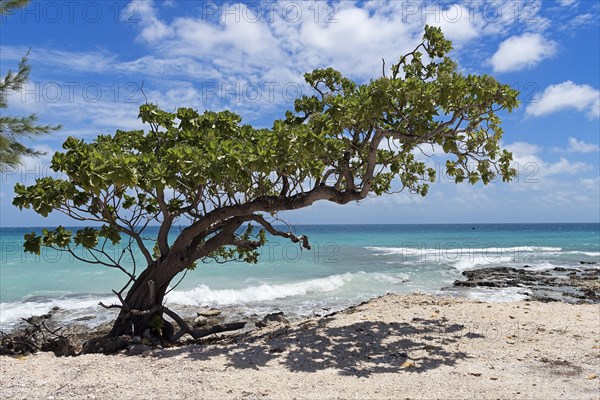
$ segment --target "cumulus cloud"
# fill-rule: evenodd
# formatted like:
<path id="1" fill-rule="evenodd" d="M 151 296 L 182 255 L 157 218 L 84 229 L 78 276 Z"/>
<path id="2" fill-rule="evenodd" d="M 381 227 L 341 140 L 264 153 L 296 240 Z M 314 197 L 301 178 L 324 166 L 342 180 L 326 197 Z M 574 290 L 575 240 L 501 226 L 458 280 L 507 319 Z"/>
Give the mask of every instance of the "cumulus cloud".
<path id="1" fill-rule="evenodd" d="M 579 183 L 585 188 L 591 190 L 599 190 L 600 188 L 600 177 L 596 177 L 594 178 L 583 178 L 579 179 Z"/>
<path id="2" fill-rule="evenodd" d="M 600 147 L 596 144 L 591 143 L 587 143 L 583 141 L 580 141 L 573 137 L 568 137 L 569 146 L 566 150 L 570 152 L 581 153 L 591 153 L 600 151 Z"/>
<path id="3" fill-rule="evenodd" d="M 540 33 L 526 33 L 519 36 L 512 36 L 501 43 L 495 54 L 491 57 L 489 61 L 495 72 L 511 72 L 533 67 L 543 60 L 552 57 L 556 52 L 556 43 L 545 38 Z"/>
<path id="4" fill-rule="evenodd" d="M 505 146 L 513 155 L 514 166 L 517 170 L 519 174 L 519 182 L 530 183 L 539 183 L 543 184 L 550 176 L 565 174 L 575 174 L 593 169 L 592 165 L 582 162 L 572 162 L 563 157 L 555 162 L 550 162 L 543 159 L 540 154 L 542 150 L 539 146 L 525 142 L 515 142 Z"/>
<path id="5" fill-rule="evenodd" d="M 145 41 L 152 42 L 171 36 L 173 33 L 173 29 L 157 17 L 153 2 L 154 1 L 144 1 L 132 3 L 133 8 L 128 7 L 124 8 L 123 13 L 129 13 L 132 8 L 139 17 L 142 28 L 139 37 Z"/>
<path id="6" fill-rule="evenodd" d="M 585 111 L 589 117 L 600 117 L 600 91 L 586 84 L 579 85 L 571 81 L 565 81 L 565 82 L 547 87 L 537 101 L 529 105 L 526 110 L 527 114 L 535 116 L 541 116 L 568 109 L 574 109 L 578 111 Z"/>
<path id="7" fill-rule="evenodd" d="M 476 18 L 476 14 L 471 12 L 472 8 L 466 7 L 459 4 L 451 4 L 446 7 L 440 7 L 439 12 L 429 13 L 424 11 L 425 20 L 428 25 L 440 27 L 447 38 L 454 41 L 465 42 L 473 39 L 478 36 L 482 27 L 482 21 Z"/>

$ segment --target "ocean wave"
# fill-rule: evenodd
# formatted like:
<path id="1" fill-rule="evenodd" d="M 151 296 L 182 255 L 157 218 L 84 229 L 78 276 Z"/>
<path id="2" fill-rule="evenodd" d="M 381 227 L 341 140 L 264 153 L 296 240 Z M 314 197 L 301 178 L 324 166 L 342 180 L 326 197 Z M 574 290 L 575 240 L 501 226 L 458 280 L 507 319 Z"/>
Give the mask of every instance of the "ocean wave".
<path id="1" fill-rule="evenodd" d="M 361 271 L 354 273 L 346 273 L 292 283 L 272 284 L 263 283 L 258 285 L 235 289 L 213 289 L 203 283 L 194 289 L 183 291 L 173 291 L 167 295 L 167 301 L 177 304 L 198 306 L 203 305 L 219 306 L 236 305 L 259 302 L 264 302 L 281 299 L 303 296 L 311 294 L 332 292 L 340 289 L 351 282 L 359 285 L 367 281 L 394 285 L 403 283 L 409 280 L 407 275 L 399 273 L 371 273 Z"/>
<path id="2" fill-rule="evenodd" d="M 500 247 L 491 246 L 484 248 L 471 247 L 455 248 L 429 248 L 385 247 L 367 247 L 367 249 L 378 252 L 374 256 L 387 256 L 391 255 L 400 256 L 400 258 L 386 263 L 409 265 L 419 263 L 448 266 L 459 271 L 463 271 L 476 268 L 499 266 L 521 267 L 525 264 L 534 264 L 538 262 L 541 255 L 548 256 L 563 254 L 560 247 L 534 246 L 522 246 Z M 565 266 L 561 264 L 556 266 Z"/>
<path id="3" fill-rule="evenodd" d="M 296 283 L 276 284 L 264 284 L 237 289 L 212 289 L 208 286 L 203 284 L 193 289 L 185 291 L 173 291 L 165 297 L 170 302 L 187 305 L 230 305 L 266 301 L 284 298 L 304 295 L 308 293 L 335 291 L 353 278 L 351 272 L 339 275 L 335 275 L 324 278 L 308 280 Z"/>
<path id="4" fill-rule="evenodd" d="M 394 274 L 388 273 L 369 273 L 371 274 L 364 273 L 367 277 L 369 279 L 382 283 L 391 284 L 395 285 L 404 283 L 410 281 L 410 279 L 407 274 L 395 273 Z"/>
<path id="5" fill-rule="evenodd" d="M 436 255 L 441 256 L 451 254 L 461 255 L 464 254 L 478 254 L 511 253 L 514 255 L 520 252 L 532 253 L 545 252 L 561 252 L 562 248 L 558 247 L 536 246 L 522 246 L 502 247 L 490 244 L 488 247 L 448 247 L 440 246 L 431 248 L 425 247 L 364 247 L 364 248 L 378 253 L 371 254 L 376 256 L 399 255 L 407 257 L 417 257 L 427 255 Z"/>
<path id="6" fill-rule="evenodd" d="M 600 252 L 596 252 L 580 251 L 564 251 L 566 252 L 562 252 L 562 254 L 580 254 L 592 257 L 600 257 Z"/>
<path id="7" fill-rule="evenodd" d="M 112 314 L 97 304 L 101 301 L 106 304 L 116 303 L 116 297 L 96 296 L 91 295 L 89 296 L 79 296 L 56 298 L 52 298 L 45 296 L 40 296 L 23 301 L 7 302 L 0 303 L 0 324 L 4 330 L 10 328 L 23 319 L 36 315 L 41 315 L 45 314 L 54 307 L 59 307 L 59 311 L 64 317 L 72 320 L 78 317 L 97 313 L 105 317 L 91 322 L 91 324 L 96 325 L 109 320 Z"/>

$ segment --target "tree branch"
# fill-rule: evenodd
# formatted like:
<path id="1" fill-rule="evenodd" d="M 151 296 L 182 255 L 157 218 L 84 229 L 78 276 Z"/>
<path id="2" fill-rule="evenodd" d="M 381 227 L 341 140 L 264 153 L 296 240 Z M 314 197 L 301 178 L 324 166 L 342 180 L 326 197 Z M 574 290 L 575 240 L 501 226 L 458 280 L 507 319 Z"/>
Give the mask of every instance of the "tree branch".
<path id="1" fill-rule="evenodd" d="M 264 227 L 271 235 L 283 237 L 291 240 L 292 242 L 297 243 L 301 242 L 303 247 L 310 251 L 311 247 L 308 240 L 308 237 L 304 235 L 298 236 L 295 235 L 290 232 L 286 232 L 280 231 L 274 228 L 263 216 L 254 214 L 248 218 L 258 223 Z"/>

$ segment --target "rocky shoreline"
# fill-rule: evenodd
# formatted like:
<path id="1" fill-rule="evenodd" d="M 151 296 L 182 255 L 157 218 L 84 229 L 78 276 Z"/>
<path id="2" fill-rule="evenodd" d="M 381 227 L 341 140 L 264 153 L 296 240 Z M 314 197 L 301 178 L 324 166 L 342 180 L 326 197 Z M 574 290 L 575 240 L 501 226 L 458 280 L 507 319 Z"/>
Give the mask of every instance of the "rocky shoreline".
<path id="1" fill-rule="evenodd" d="M 109 322 L 93 327 L 81 324 L 60 325 L 60 321 L 54 316 L 61 311 L 59 307 L 53 307 L 48 313 L 23 319 L 23 325 L 9 333 L 0 332 L 0 355 L 17 356 L 26 356 L 40 351 L 53 353 L 57 356 L 73 356 L 98 353 L 105 354 L 112 354 L 119 353 L 131 356 L 139 355 L 148 356 L 167 347 L 177 347 L 197 343 L 203 343 L 244 334 L 259 328 L 267 327 L 275 323 L 290 324 L 283 312 L 268 314 L 262 318 L 248 318 L 231 322 L 238 316 L 225 313 L 218 309 L 202 307 L 195 310 L 196 317 L 190 316 L 183 318 L 185 322 L 194 327 L 209 332 L 213 330 L 219 332 L 219 336 L 211 335 L 201 339 L 182 339 L 175 343 L 166 343 L 158 341 L 149 333 L 143 337 L 122 336 L 108 339 L 104 337 L 110 332 L 113 323 Z M 220 328 L 226 325 L 236 325 L 234 330 L 221 333 Z M 78 323 L 86 319 L 78 318 Z"/>
<path id="2" fill-rule="evenodd" d="M 200 340 L 187 339 L 175 344 L 156 343 L 151 337 L 121 337 L 108 341 L 102 341 L 98 339 L 107 335 L 111 328 L 112 322 L 105 323 L 95 327 L 84 325 L 86 318 L 78 318 L 77 323 L 61 326 L 54 316 L 62 310 L 55 306 L 48 313 L 24 319 L 24 325 L 7 334 L 0 332 L 0 355 L 20 356 L 34 353 L 38 351 L 51 351 L 57 356 L 70 356 L 93 353 L 137 355 L 149 356 L 167 346 L 177 346 L 216 340 L 218 338 L 232 338 L 275 323 L 289 324 L 282 312 L 268 315 L 261 319 L 257 316 L 235 321 L 241 328 L 234 331 L 211 336 Z M 464 280 L 455 280 L 452 290 L 470 290 L 474 288 L 486 288 L 490 290 L 506 288 L 517 288 L 522 289 L 519 293 L 526 296 L 527 300 L 545 302 L 561 302 L 573 304 L 600 304 L 600 269 L 589 267 L 590 262 L 582 262 L 581 268 L 566 268 L 558 267 L 547 270 L 536 270 L 526 264 L 523 268 L 502 267 L 498 268 L 483 268 L 463 271 Z M 201 308 L 195 311 L 196 316 L 188 316 L 185 320 L 189 325 L 208 330 L 229 323 L 240 315 L 234 315 L 214 309 Z"/>
<path id="3" fill-rule="evenodd" d="M 497 268 L 485 268 L 463 271 L 466 280 L 458 280 L 453 283 L 454 288 L 473 288 L 477 287 L 484 288 L 521 288 L 520 294 L 526 295 L 528 300 L 545 302 L 558 301 L 576 304 L 591 304 L 600 303 L 600 269 L 587 267 L 577 268 L 569 268 L 557 267 L 547 270 L 532 270 L 532 266 L 526 265 L 522 268 L 501 267 Z M 594 263 L 588 262 L 581 262 L 582 266 Z"/>

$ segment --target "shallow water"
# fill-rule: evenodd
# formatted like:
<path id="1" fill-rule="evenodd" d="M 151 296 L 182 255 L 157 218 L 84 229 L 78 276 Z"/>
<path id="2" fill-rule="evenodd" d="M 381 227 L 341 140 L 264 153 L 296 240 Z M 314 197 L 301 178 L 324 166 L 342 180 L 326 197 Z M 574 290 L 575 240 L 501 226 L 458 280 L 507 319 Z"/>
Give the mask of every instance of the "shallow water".
<path id="1" fill-rule="evenodd" d="M 295 226 L 295 232 L 309 236 L 313 250 L 301 251 L 298 245 L 273 236 L 262 250 L 259 263 L 199 264 L 195 271 L 190 271 L 180 285 L 167 295 L 167 303 L 174 307 L 206 305 L 236 309 L 243 314 L 262 314 L 276 310 L 303 315 L 324 310 L 336 310 L 388 292 L 405 293 L 419 291 L 429 293 L 459 294 L 453 290 L 441 292 L 441 288 L 449 286 L 467 269 L 499 266 L 522 267 L 526 265 L 541 270 L 557 267 L 580 267 L 580 261 L 600 262 L 600 224 L 496 224 L 474 225 L 458 224 L 453 225 L 351 225 Z M 126 280 L 121 272 L 79 261 L 66 254 L 47 249 L 39 256 L 22 253 L 23 235 L 37 228 L 1 228 L 0 233 L 0 324 L 2 329 L 10 329 L 20 317 L 46 313 L 54 305 L 64 310 L 58 315 L 68 321 L 87 315 L 99 316 L 85 323 L 94 325 L 115 317 L 98 306 L 98 302 L 110 303 L 115 300 L 110 289 L 120 288 Z M 517 290 L 492 290 L 478 289 L 460 294 L 488 301 L 505 301 L 523 298 Z M 151 228 L 149 235 L 156 234 L 156 228 Z M 110 249 L 119 255 L 121 249 Z M 131 269 L 131 260 L 125 264 Z"/>

